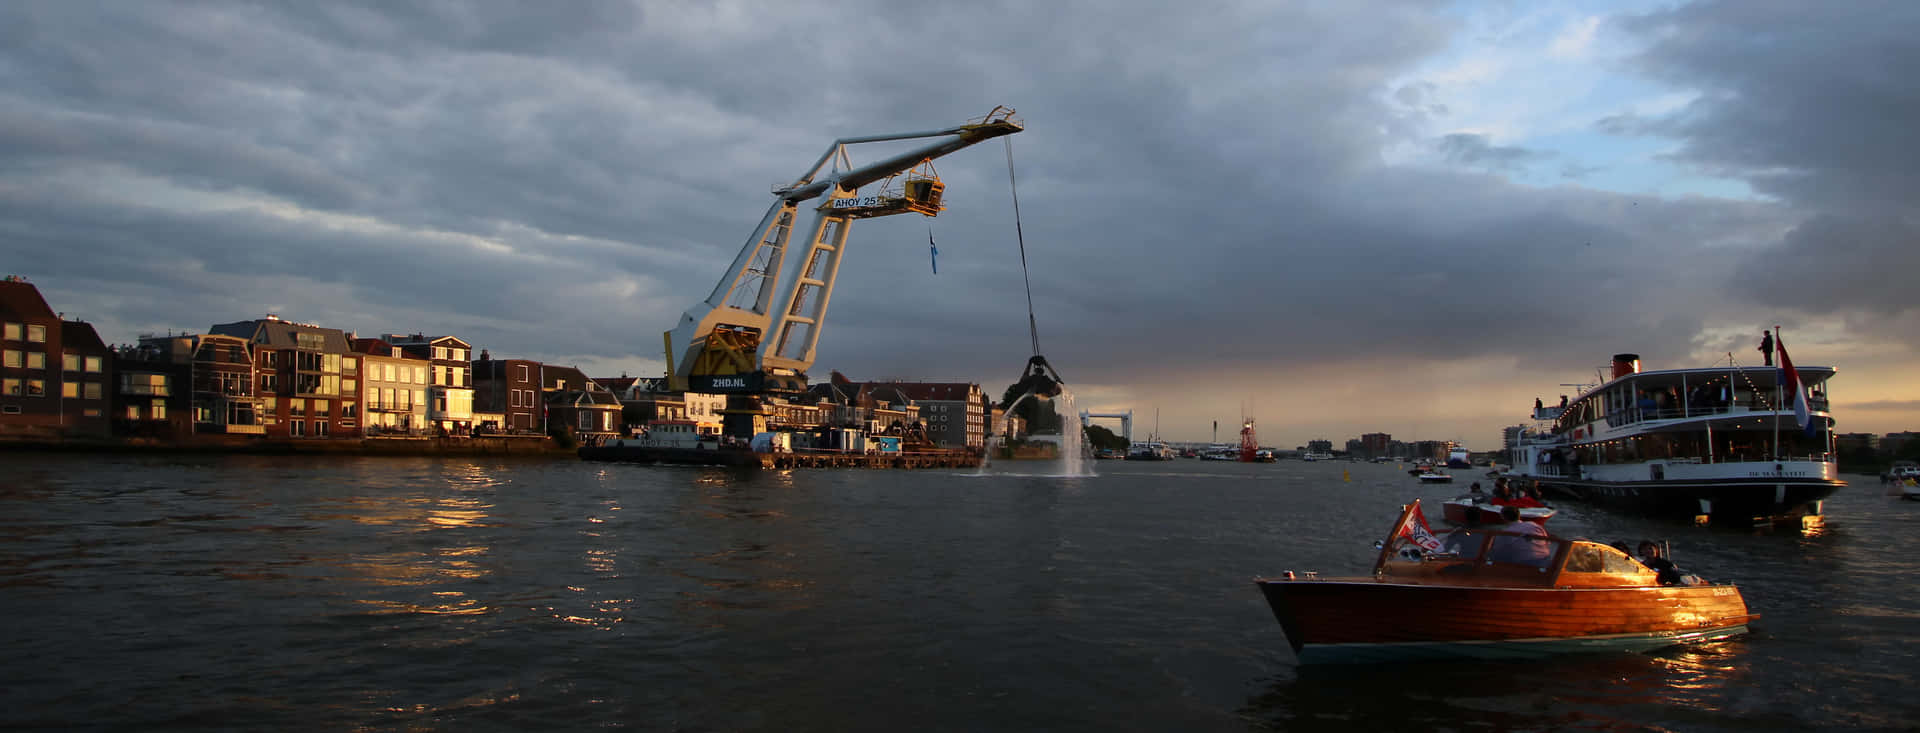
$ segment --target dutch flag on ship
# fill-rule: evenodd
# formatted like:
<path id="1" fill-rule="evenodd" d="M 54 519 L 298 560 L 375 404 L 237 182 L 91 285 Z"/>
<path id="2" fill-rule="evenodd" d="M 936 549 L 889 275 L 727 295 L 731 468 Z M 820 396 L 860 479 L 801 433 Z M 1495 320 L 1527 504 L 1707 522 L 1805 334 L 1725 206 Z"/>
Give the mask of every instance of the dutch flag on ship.
<path id="1" fill-rule="evenodd" d="M 1800 379 L 1797 369 L 1793 366 L 1783 342 L 1776 335 L 1775 342 L 1778 354 L 1780 383 L 1783 389 L 1791 395 L 1785 399 L 1790 400 L 1797 424 L 1810 436 L 1815 435 L 1816 427 L 1811 416 L 1811 412 L 1806 390 Z"/>

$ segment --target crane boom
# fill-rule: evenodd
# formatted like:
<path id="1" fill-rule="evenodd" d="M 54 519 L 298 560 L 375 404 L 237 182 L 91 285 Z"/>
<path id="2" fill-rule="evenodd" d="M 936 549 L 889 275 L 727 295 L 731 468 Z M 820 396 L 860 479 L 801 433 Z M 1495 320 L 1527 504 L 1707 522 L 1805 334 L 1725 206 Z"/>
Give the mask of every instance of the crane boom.
<path id="1" fill-rule="evenodd" d="M 860 187 L 905 173 L 932 160 L 989 139 L 1023 131 L 1009 108 L 997 107 L 986 116 L 948 129 L 839 139 L 794 183 L 774 189 L 775 201 L 707 299 L 684 313 L 675 327 L 664 335 L 670 389 L 715 392 L 797 391 L 805 388 L 805 371 L 812 366 L 852 220 L 914 211 L 930 217 L 938 213 L 944 188 L 935 177 L 908 178 L 903 196 L 858 196 Z M 846 151 L 848 145 L 939 137 L 935 142 L 862 166 L 852 167 Z M 806 247 L 800 257 L 788 258 L 788 245 L 802 202 L 823 197 L 806 232 Z"/>

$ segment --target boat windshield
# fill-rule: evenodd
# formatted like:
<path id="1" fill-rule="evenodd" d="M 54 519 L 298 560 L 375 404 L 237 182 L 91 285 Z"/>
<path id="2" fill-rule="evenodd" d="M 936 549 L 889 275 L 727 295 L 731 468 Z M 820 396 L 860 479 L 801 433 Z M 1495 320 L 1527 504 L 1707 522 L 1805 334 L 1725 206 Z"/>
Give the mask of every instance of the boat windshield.
<path id="1" fill-rule="evenodd" d="M 1487 562 L 1512 564 L 1545 569 L 1550 565 L 1561 542 L 1547 536 L 1508 532 L 1496 533 L 1487 552 Z"/>
<path id="2" fill-rule="evenodd" d="M 1440 552 L 1456 556 L 1463 559 L 1475 560 L 1479 558 L 1486 536 L 1491 532 L 1474 529 L 1456 529 L 1442 536 Z"/>
<path id="3" fill-rule="evenodd" d="M 1489 563 L 1515 564 L 1544 569 L 1549 566 L 1563 541 L 1541 535 L 1501 532 L 1496 529 L 1463 529 L 1453 530 L 1440 538 L 1441 546 L 1437 553 L 1467 560 L 1484 560 Z"/>

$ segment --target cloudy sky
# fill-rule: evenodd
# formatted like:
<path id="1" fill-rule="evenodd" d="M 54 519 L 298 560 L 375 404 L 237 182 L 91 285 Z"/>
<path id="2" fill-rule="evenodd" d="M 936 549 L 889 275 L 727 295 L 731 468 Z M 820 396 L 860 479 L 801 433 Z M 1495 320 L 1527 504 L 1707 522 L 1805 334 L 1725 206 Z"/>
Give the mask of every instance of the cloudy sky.
<path id="1" fill-rule="evenodd" d="M 1639 352 L 1647 369 L 1758 361 L 1759 331 L 1778 323 L 1798 363 L 1837 366 L 1832 392 L 1840 431 L 1920 430 L 1920 251 L 1919 42 L 1920 2 L 1219 2 L 1176 9 L 1166 3 L 576 2 L 556 4 L 471 2 L 179 3 L 10 2 L 0 7 L 0 269 L 31 278 L 66 316 L 93 321 L 109 342 L 271 314 L 355 331 L 451 333 L 500 355 L 578 365 L 597 375 L 661 373 L 660 334 L 713 288 L 770 203 L 769 186 L 797 178 L 835 138 L 949 127 L 1007 104 L 1028 126 L 1010 139 L 1042 350 L 1087 408 L 1124 410 L 1171 440 L 1204 440 L 1249 413 L 1273 446 L 1376 432 L 1497 447 L 1499 427 L 1586 381 L 1616 352 Z M 856 224 L 813 375 L 979 381 L 997 396 L 1031 353 L 1005 146 L 996 140 L 940 159 L 950 209 L 939 217 L 898 216 Z M 928 228 L 939 241 L 939 272 L 929 267 Z"/>

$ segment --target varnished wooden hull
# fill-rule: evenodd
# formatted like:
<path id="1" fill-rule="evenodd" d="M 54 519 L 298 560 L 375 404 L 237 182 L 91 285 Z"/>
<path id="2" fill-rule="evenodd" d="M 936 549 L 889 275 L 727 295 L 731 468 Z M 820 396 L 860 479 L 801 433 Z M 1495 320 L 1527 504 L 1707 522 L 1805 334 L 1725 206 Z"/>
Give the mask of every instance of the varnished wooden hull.
<path id="1" fill-rule="evenodd" d="M 1737 589 L 1732 586 L 1666 586 L 1611 588 L 1528 588 L 1434 585 L 1361 578 L 1333 580 L 1257 580 L 1301 663 L 1385 661 L 1391 659 L 1466 657 L 1471 658 L 1530 657 L 1576 651 L 1640 651 L 1674 644 L 1718 639 L 1745 633 L 1751 617 Z"/>

